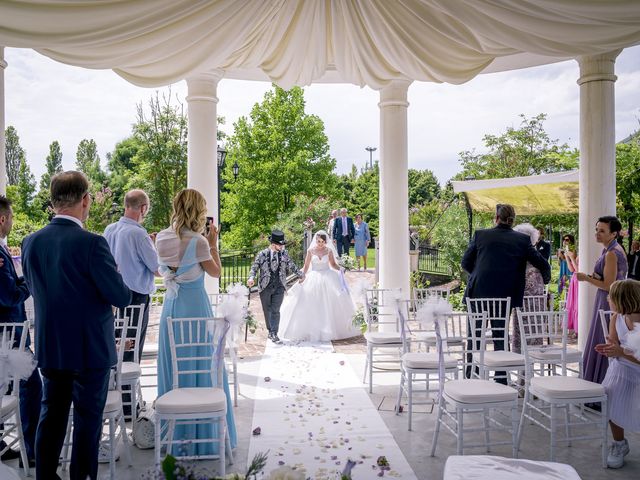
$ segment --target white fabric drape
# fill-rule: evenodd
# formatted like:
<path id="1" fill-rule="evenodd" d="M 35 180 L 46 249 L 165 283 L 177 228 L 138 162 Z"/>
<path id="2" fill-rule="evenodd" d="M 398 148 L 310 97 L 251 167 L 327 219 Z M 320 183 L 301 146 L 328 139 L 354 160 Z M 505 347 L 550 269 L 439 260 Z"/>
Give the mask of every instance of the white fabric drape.
<path id="1" fill-rule="evenodd" d="M 404 78 L 422 81 L 461 83 L 469 80 L 499 59 L 500 68 L 511 68 L 504 57 L 519 58 L 516 66 L 523 67 L 522 53 L 530 54 L 540 64 L 540 55 L 559 59 L 611 51 L 640 43 L 640 3 L 636 0 L 593 0 L 586 2 L 571 0 L 171 0 L 110 0 L 70 2 L 66 0 L 0 1 L 0 45 L 30 48 L 61 62 L 88 68 L 113 70 L 132 83 L 147 87 L 161 86 L 216 68 L 224 70 L 229 78 L 270 79 L 284 88 L 321 81 L 345 82 L 381 88 L 393 79 Z"/>

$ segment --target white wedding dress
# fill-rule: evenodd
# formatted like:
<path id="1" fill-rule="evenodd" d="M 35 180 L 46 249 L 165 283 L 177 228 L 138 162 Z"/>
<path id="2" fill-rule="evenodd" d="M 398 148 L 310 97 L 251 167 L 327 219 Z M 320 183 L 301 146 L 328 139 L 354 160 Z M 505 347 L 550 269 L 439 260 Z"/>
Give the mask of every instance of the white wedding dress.
<path id="1" fill-rule="evenodd" d="M 352 337 L 360 334 L 360 330 L 352 325 L 355 308 L 349 292 L 343 285 L 339 273 L 329 265 L 329 254 L 319 257 L 314 254 L 311 260 L 311 267 L 303 283 L 296 283 L 289 291 L 282 305 L 278 336 L 284 339 L 296 341 L 326 341 L 342 339 Z"/>

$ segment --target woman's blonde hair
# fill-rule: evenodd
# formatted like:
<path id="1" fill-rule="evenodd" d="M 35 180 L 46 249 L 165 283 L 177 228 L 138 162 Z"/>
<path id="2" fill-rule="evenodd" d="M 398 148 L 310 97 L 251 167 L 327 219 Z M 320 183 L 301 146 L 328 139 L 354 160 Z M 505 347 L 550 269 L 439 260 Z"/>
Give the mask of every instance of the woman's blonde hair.
<path id="1" fill-rule="evenodd" d="M 624 314 L 640 313 L 640 281 L 629 279 L 615 281 L 611 284 L 609 292 L 609 299 L 616 305 L 617 313 Z"/>
<path id="2" fill-rule="evenodd" d="M 181 230 L 186 229 L 199 233 L 203 233 L 206 222 L 206 200 L 202 194 L 196 190 L 192 189 L 184 189 L 175 196 L 173 203 L 173 210 L 171 218 L 171 224 L 176 233 L 180 236 Z"/>

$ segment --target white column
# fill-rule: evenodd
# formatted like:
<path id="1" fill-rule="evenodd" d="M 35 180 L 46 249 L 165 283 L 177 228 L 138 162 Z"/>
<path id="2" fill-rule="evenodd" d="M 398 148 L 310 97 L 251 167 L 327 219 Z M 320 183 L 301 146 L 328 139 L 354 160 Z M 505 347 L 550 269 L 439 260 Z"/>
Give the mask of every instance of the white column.
<path id="1" fill-rule="evenodd" d="M 4 71 L 7 66 L 7 62 L 4 59 L 4 47 L 0 45 L 0 194 L 5 196 L 6 192 L 7 177 L 5 151 L 5 116 Z"/>
<path id="2" fill-rule="evenodd" d="M 603 247 L 595 241 L 594 231 L 597 218 L 604 215 L 615 215 L 616 209 L 615 115 L 614 84 L 617 78 L 614 74 L 615 60 L 620 51 L 604 54 L 578 57 L 580 76 L 577 82 L 580 87 L 580 134 L 579 215 L 579 253 L 580 271 L 591 273 Z M 596 288 L 582 281 L 579 288 L 578 313 L 579 348 L 584 349 L 587 338 L 593 313 Z"/>
<path id="3" fill-rule="evenodd" d="M 408 298 L 410 269 L 409 246 L 408 183 L 408 152 L 407 111 L 409 104 L 407 100 L 407 91 L 411 82 L 403 80 L 396 80 L 380 91 L 380 153 L 379 234 L 380 243 L 379 258 L 379 280 L 381 288 L 400 288 L 404 297 Z"/>
<path id="4" fill-rule="evenodd" d="M 203 73 L 187 79 L 188 93 L 186 98 L 188 109 L 188 149 L 187 186 L 197 190 L 203 194 L 207 203 L 207 216 L 213 216 L 219 226 L 218 209 L 218 179 L 217 156 L 217 85 L 224 73 L 219 70 Z M 220 290 L 218 280 L 205 274 L 205 285 L 208 293 L 216 293 Z"/>

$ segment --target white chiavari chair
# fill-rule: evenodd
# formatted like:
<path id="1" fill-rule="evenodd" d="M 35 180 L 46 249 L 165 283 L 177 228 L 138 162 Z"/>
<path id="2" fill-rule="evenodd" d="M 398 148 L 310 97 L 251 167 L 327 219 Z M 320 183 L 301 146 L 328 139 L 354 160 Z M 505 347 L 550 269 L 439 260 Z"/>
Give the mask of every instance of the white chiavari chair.
<path id="1" fill-rule="evenodd" d="M 156 399 L 155 406 L 156 419 L 155 428 L 155 465 L 159 466 L 163 450 L 172 451 L 172 446 L 181 447 L 186 455 L 179 455 L 182 460 L 219 459 L 220 476 L 224 478 L 226 467 L 226 455 L 232 465 L 233 459 L 228 432 L 226 418 L 228 408 L 226 395 L 223 384 L 224 352 L 225 341 L 230 325 L 228 321 L 221 317 L 199 318 L 169 318 L 167 318 L 173 375 L 172 389 Z M 176 428 L 182 426 L 212 424 L 211 438 L 173 438 Z M 196 445 L 217 445 L 218 453 L 198 454 Z M 198 383 L 199 378 L 204 384 L 211 382 L 211 387 L 180 387 L 182 382 L 189 384 Z M 176 449 L 171 453 L 176 454 Z"/>
<path id="2" fill-rule="evenodd" d="M 559 442 L 571 445 L 571 441 L 587 441 L 600 440 L 603 466 L 607 466 L 607 396 L 602 385 L 573 376 L 567 375 L 568 356 L 566 327 L 567 319 L 566 314 L 557 312 L 523 312 L 518 309 L 518 318 L 522 339 L 522 348 L 526 359 L 525 392 L 522 413 L 518 435 L 518 449 L 522 438 L 524 424 L 528 420 L 550 433 L 550 460 L 554 461 Z M 540 357 L 548 356 L 551 351 L 556 358 L 555 363 L 561 367 L 561 375 L 543 376 L 534 375 L 534 365 L 539 362 Z M 588 403 L 601 403 L 601 413 L 594 412 L 588 416 L 584 415 L 583 406 Z M 582 433 L 585 426 L 593 425 L 599 428 L 599 433 L 591 435 L 573 433 L 579 424 Z M 560 334 L 562 343 L 549 346 L 546 342 Z M 559 334 L 554 324 L 559 314 L 563 324 Z M 563 426 L 565 433 L 564 438 L 558 438 L 558 432 Z M 561 423 L 559 413 L 564 409 L 564 423 Z M 581 407 L 573 412 L 571 406 Z"/>
<path id="3" fill-rule="evenodd" d="M 364 316 L 367 328 L 364 334 L 367 351 L 363 380 L 364 384 L 369 379 L 369 393 L 373 393 L 373 373 L 398 371 L 399 367 L 402 344 L 396 312 L 395 300 L 401 295 L 400 291 L 395 289 L 370 289 L 365 291 L 364 306 Z"/>

